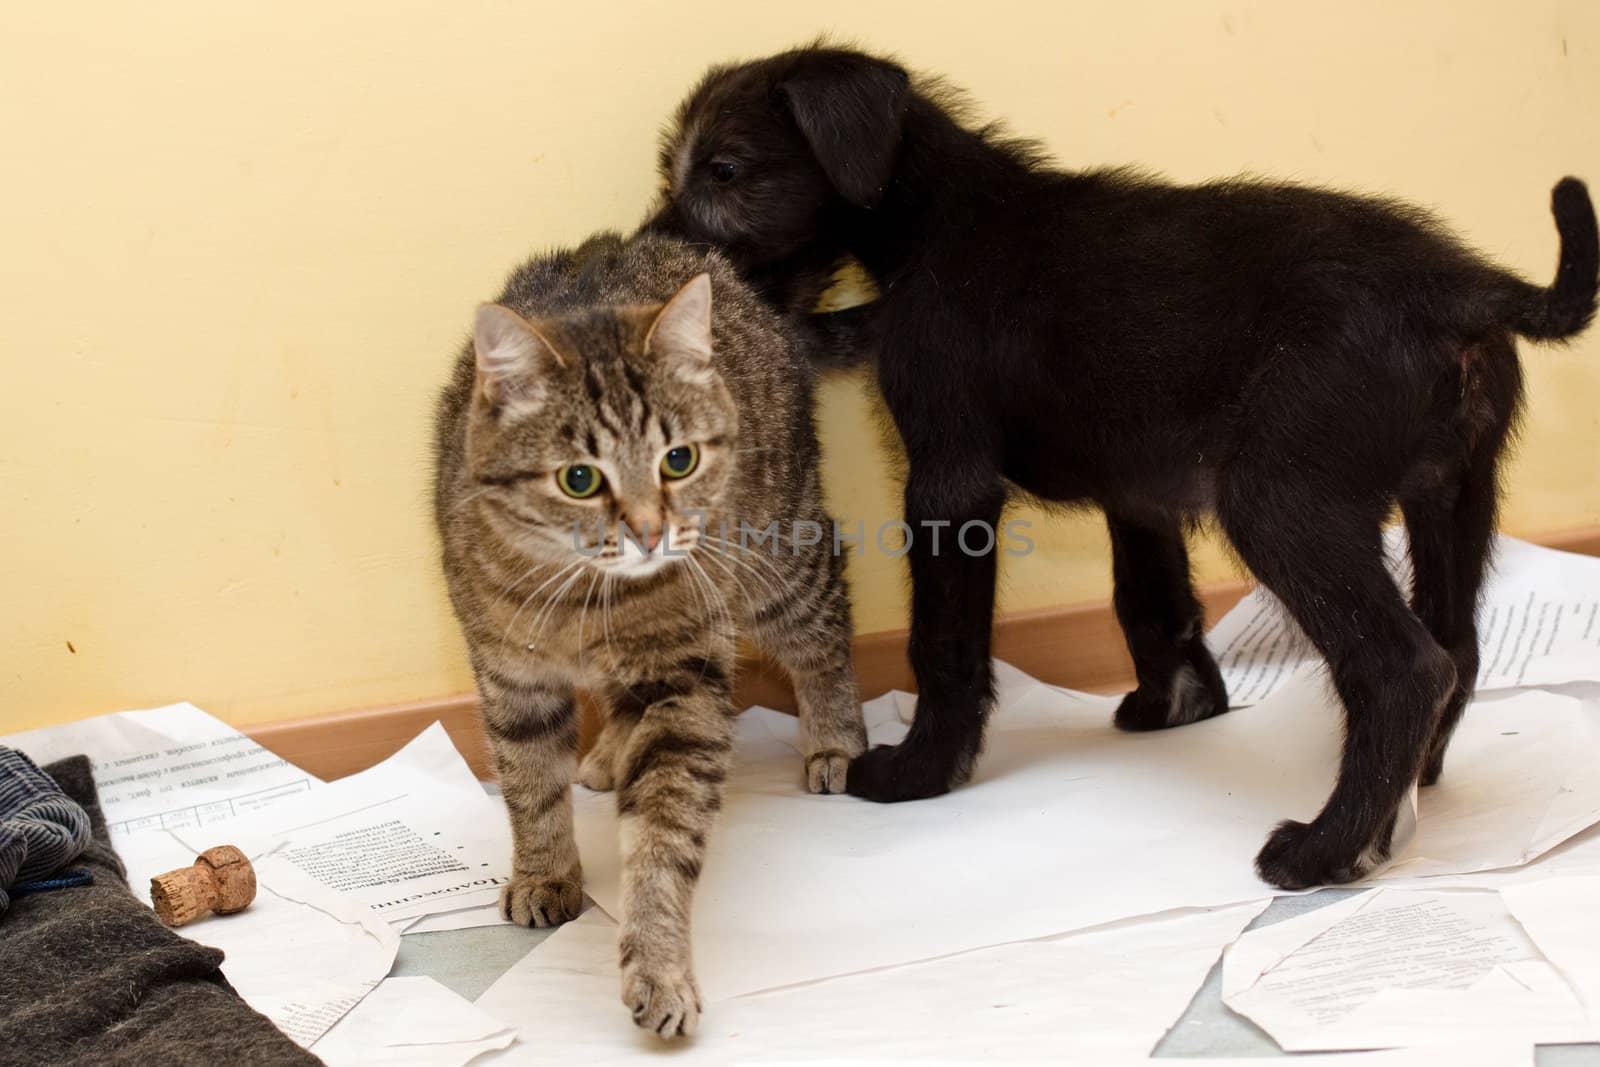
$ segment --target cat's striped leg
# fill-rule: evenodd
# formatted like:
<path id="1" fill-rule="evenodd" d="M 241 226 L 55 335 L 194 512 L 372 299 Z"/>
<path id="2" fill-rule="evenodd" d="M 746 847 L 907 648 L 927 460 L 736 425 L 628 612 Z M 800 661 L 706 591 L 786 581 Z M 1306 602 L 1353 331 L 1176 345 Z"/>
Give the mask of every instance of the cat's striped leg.
<path id="1" fill-rule="evenodd" d="M 787 601 L 767 603 L 754 612 L 753 627 L 757 641 L 789 675 L 797 698 L 807 787 L 811 793 L 844 793 L 848 764 L 866 749 L 866 732 L 853 670 L 850 602 L 843 578 L 843 561 L 823 544 L 812 549 L 811 556 L 793 569 L 806 579 L 796 585 Z"/>
<path id="2" fill-rule="evenodd" d="M 512 825 L 513 849 L 513 880 L 502 890 L 501 909 L 506 918 L 522 926 L 551 927 L 579 916 L 582 904 L 582 875 L 574 834 L 570 787 L 574 775 L 577 741 L 577 715 L 573 690 L 568 686 L 522 681 L 491 670 L 478 671 L 485 726 L 499 782 Z"/>
<path id="3" fill-rule="evenodd" d="M 625 745 L 633 720 L 625 715 L 619 715 L 607 709 L 604 713 L 602 726 L 591 747 L 581 760 L 578 771 L 578 781 L 588 788 L 602 792 L 612 790 L 615 782 L 617 761 Z"/>
<path id="4" fill-rule="evenodd" d="M 721 806 L 723 785 L 732 757 L 734 711 L 731 701 L 732 643 L 712 658 L 691 655 L 632 685 L 632 692 L 649 694 L 650 701 L 635 710 L 620 706 L 617 714 L 638 714 L 616 763 L 616 789 L 622 844 L 623 913 L 619 943 L 623 1000 L 637 1024 L 667 1037 L 693 1033 L 701 1010 L 699 990 L 693 975 L 690 929 L 691 896 L 701 871 L 708 836 Z"/>
<path id="5" fill-rule="evenodd" d="M 808 791 L 814 793 L 845 793 L 848 764 L 866 749 L 866 731 L 853 671 L 847 635 L 841 645 L 819 645 L 807 650 L 811 655 L 796 655 L 786 661 L 797 698 Z"/>

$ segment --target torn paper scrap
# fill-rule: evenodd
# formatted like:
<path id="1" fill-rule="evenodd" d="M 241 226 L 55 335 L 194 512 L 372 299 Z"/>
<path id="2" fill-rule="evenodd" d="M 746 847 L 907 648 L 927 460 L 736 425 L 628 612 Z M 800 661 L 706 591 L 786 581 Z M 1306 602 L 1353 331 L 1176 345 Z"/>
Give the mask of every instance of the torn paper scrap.
<path id="1" fill-rule="evenodd" d="M 1265 900 L 1223 909 L 1179 912 L 1062 937 L 992 947 L 949 957 L 709 1003 L 692 1047 L 696 1061 L 733 1062 L 851 1058 L 921 1062 L 1037 1056 L 1058 1063 L 1063 1056 L 1093 1056 L 1093 1060 L 1147 1054 L 1182 1013 L 1224 947 L 1266 907 Z M 493 1062 L 538 1064 L 613 1063 L 659 1049 L 659 1040 L 633 1026 L 620 1004 L 615 925 L 595 908 L 558 930 L 479 997 L 478 1006 L 508 1023 L 529 1022 L 524 1038 Z"/>
<path id="2" fill-rule="evenodd" d="M 1297 1055 L 1292 1058 L 1232 1057 L 1210 1058 L 1152 1058 L 1144 1062 L 1150 1067 L 1173 1065 L 1177 1067 L 1259 1067 L 1276 1062 L 1290 1064 L 1294 1067 L 1450 1067 L 1535 1067 L 1535 1050 L 1531 1042 L 1485 1040 L 1466 1044 L 1437 1045 L 1424 1048 L 1402 1048 L 1374 1051 Z M 1129 1067 L 1137 1061 L 1100 1062 L 1096 1067 Z"/>
<path id="3" fill-rule="evenodd" d="M 207 829 L 255 856 L 261 841 L 283 841 L 279 856 L 325 886 L 370 907 L 387 920 L 488 904 L 510 876 L 511 848 L 509 825 L 501 800 L 486 793 L 437 722 L 393 756 L 374 767 L 326 785 L 313 796 L 291 798 L 260 813 Z"/>
<path id="4" fill-rule="evenodd" d="M 1507 887 L 1500 892 L 1508 908 L 1543 954 L 1572 986 L 1585 1006 L 1592 1026 L 1600 1030 L 1600 876 L 1552 879 Z"/>
<path id="5" fill-rule="evenodd" d="M 367 1064 L 402 1067 L 461 1067 L 488 1052 L 506 1048 L 515 1037 L 516 1028 L 492 1016 L 429 977 L 399 977 L 386 979 L 310 1049 L 330 1067 L 359 1067 Z"/>
<path id="6" fill-rule="evenodd" d="M 1586 791 L 1567 782 L 1575 759 L 1579 776 L 1588 773 L 1581 760 L 1587 742 L 1576 736 L 1572 747 L 1548 758 L 1548 767 L 1541 768 L 1530 746 L 1521 783 L 1503 767 L 1482 768 L 1483 758 L 1494 759 L 1495 737 L 1518 745 L 1522 724 L 1505 723 L 1505 729 L 1473 734 L 1490 738 L 1488 748 L 1476 752 L 1452 746 L 1444 776 L 1436 786 L 1421 791 L 1422 800 L 1443 819 L 1447 809 L 1456 809 L 1460 832 L 1470 838 L 1477 818 L 1498 826 L 1505 815 L 1497 810 L 1501 801 L 1498 795 L 1475 795 L 1473 783 L 1488 774 L 1505 789 L 1549 796 L 1546 813 L 1539 817 L 1542 837 L 1551 837 L 1570 824 L 1581 823 Z M 1600 826 L 1590 825 L 1522 865 L 1456 874 L 1426 874 L 1432 864 L 1409 864 L 1404 858 L 1382 874 L 1382 882 L 1387 887 L 1429 889 L 1458 888 L 1494 889 L 1569 875 L 1600 876 Z M 1560 691 L 1579 700 L 1589 724 L 1600 723 L 1600 687 L 1588 684 L 1563 686 Z M 1506 701 L 1521 701 L 1528 691 L 1504 691 L 1480 697 L 1470 708 L 1469 715 L 1496 714 L 1491 709 Z"/>
<path id="7" fill-rule="evenodd" d="M 1376 875 L 1379 881 L 1518 867 L 1600 821 L 1600 716 L 1578 699 L 1532 689 L 1469 705 L 1447 755 L 1445 773 L 1434 786 L 1419 791 L 1418 816 L 1425 821 L 1425 833 L 1397 852 L 1394 862 Z"/>
<path id="8" fill-rule="evenodd" d="M 1216 906 L 1258 898 L 1272 890 L 1254 876 L 1254 857 L 1278 820 L 1313 818 L 1330 793 L 1342 746 L 1342 712 L 1318 679 L 1304 678 L 1266 703 L 1171 731 L 1128 734 L 1110 725 L 1114 700 L 1060 692 L 1012 672 L 999 692 L 983 756 L 971 784 L 931 800 L 885 806 L 805 793 L 799 784 L 798 725 L 794 717 L 752 708 L 736 724 L 737 756 L 695 898 L 693 920 L 697 975 L 705 996 L 715 999 L 1014 941 L 1032 939 L 1183 907 Z M 1571 755 L 1595 750 L 1592 719 L 1576 714 L 1573 698 L 1534 691 L 1490 715 L 1470 710 L 1457 734 L 1447 785 L 1423 791 L 1417 830 L 1398 857 L 1437 874 L 1524 862 L 1600 809 L 1600 780 Z M 620 879 L 614 797 L 575 787 L 575 822 L 590 898 L 615 918 L 620 912 Z M 891 694 L 866 705 L 869 738 L 878 744 L 903 738 L 913 705 Z M 1495 805 L 1481 827 L 1467 814 L 1475 805 Z M 994 898 L 1003 886 L 1005 906 L 974 905 Z"/>
<path id="9" fill-rule="evenodd" d="M 1430 890 L 1451 889 L 1503 890 L 1511 886 L 1569 876 L 1600 876 L 1600 827 L 1591 827 L 1528 863 L 1517 867 L 1487 870 L 1456 875 L 1441 875 L 1425 877 L 1407 877 L 1403 869 L 1396 875 L 1382 878 L 1381 884 L 1387 888 L 1426 889 Z"/>
<path id="10" fill-rule="evenodd" d="M 87 754 L 92 761 L 98 796 L 116 847 L 125 835 L 143 830 L 213 825 L 266 807 L 285 797 L 303 794 L 321 785 L 320 780 L 289 763 L 225 723 L 186 703 L 148 710 L 119 712 L 0 737 L 0 743 L 19 749 L 41 764 L 76 754 Z"/>
<path id="11" fill-rule="evenodd" d="M 276 855 L 253 858 L 259 891 L 250 907 L 234 915 L 208 918 L 183 929 L 186 937 L 224 950 L 223 974 L 248 1004 L 263 1014 L 299 1044 L 307 1048 L 388 975 L 399 948 L 399 935 L 368 908 L 324 887 Z M 194 858 L 194 846 L 162 833 L 137 835 L 140 858 L 144 866 L 169 861 L 174 855 Z"/>
<path id="12" fill-rule="evenodd" d="M 503 916 L 497 900 L 483 905 L 423 916 L 419 918 L 398 920 L 406 934 L 432 933 L 496 925 L 511 925 L 510 920 Z"/>
<path id="13" fill-rule="evenodd" d="M 1502 535 L 1497 538 L 1492 572 L 1484 589 L 1478 617 L 1481 657 L 1477 691 L 1600 680 L 1600 559 L 1544 548 Z M 1218 622 L 1207 636 L 1235 707 L 1263 701 L 1293 677 L 1322 663 L 1306 639 L 1270 593 L 1257 587 Z M 1386 546 L 1403 588 L 1409 588 L 1403 557 L 1405 546 L 1404 533 L 1397 528 L 1386 535 Z"/>
<path id="14" fill-rule="evenodd" d="M 1550 1043 L 1591 1040 L 1594 1032 L 1574 992 L 1522 931 L 1496 893 L 1416 892 L 1386 890 L 1354 896 L 1331 906 L 1246 934 L 1224 954 L 1223 1003 L 1261 1026 L 1286 1052 L 1344 1050 L 1461 1042 L 1469 1035 Z"/>

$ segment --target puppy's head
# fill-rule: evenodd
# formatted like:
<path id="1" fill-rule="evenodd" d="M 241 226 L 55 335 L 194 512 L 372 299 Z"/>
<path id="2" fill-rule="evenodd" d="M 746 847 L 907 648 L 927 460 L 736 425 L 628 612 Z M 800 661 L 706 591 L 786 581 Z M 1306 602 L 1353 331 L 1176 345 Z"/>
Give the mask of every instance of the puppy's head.
<path id="1" fill-rule="evenodd" d="M 663 141 L 660 164 L 664 188 L 663 202 L 649 227 L 722 246 L 744 270 L 780 261 L 823 239 L 843 210 L 875 208 L 882 198 L 893 174 L 908 91 L 908 75 L 894 63 L 855 51 L 811 46 L 749 63 L 712 69 L 682 105 Z"/>

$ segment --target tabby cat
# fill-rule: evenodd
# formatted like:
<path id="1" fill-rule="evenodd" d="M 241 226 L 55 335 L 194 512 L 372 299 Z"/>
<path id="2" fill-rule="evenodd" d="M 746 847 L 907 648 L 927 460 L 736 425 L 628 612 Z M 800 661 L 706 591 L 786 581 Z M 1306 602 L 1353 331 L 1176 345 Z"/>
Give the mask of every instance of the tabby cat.
<path id="1" fill-rule="evenodd" d="M 438 406 L 436 508 L 446 578 L 481 694 L 484 723 L 514 831 L 514 877 L 502 894 L 502 910 L 513 922 L 543 927 L 579 914 L 582 882 L 569 801 L 577 748 L 576 688 L 593 693 L 604 712 L 604 727 L 576 773 L 592 789 L 616 789 L 623 852 L 622 995 L 637 1024 L 669 1037 L 693 1032 L 702 1006 L 691 966 L 689 905 L 731 757 L 736 640 L 742 635 L 758 644 L 792 676 L 803 729 L 806 783 L 812 792 L 843 792 L 846 767 L 866 741 L 851 665 L 849 604 L 834 540 L 787 533 L 802 522 L 833 530 L 821 502 L 807 354 L 795 335 L 742 284 L 723 258 L 662 237 L 607 237 L 520 266 L 495 304 L 484 305 Z M 777 537 L 758 542 L 743 531 L 764 531 L 777 522 Z"/>

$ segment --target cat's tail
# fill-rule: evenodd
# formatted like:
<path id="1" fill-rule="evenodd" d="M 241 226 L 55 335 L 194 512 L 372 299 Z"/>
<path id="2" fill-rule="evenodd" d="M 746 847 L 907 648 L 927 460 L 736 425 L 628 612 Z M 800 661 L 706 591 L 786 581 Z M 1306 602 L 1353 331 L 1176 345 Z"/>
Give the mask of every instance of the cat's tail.
<path id="1" fill-rule="evenodd" d="M 1600 234 L 1593 205 L 1583 181 L 1569 175 L 1556 184 L 1552 193 L 1552 211 L 1560 238 L 1560 257 L 1555 279 L 1550 288 L 1542 288 L 1508 276 L 1504 295 L 1509 305 L 1504 322 L 1514 333 L 1533 340 L 1558 341 L 1573 337 L 1584 330 L 1596 315 L 1597 291 L 1600 287 Z"/>

